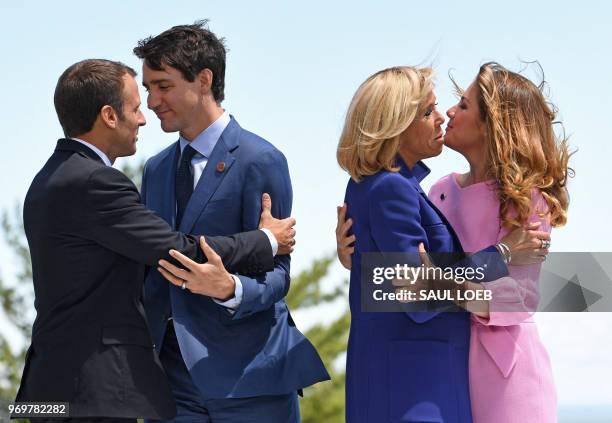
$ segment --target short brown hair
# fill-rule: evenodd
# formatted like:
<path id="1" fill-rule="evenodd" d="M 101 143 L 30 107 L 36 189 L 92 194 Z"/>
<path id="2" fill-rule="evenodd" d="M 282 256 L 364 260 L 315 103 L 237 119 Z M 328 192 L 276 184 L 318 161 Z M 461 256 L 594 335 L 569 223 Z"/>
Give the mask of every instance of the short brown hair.
<path id="1" fill-rule="evenodd" d="M 144 59 L 144 63 L 151 69 L 160 71 L 167 65 L 180 71 L 183 77 L 189 82 L 193 82 L 198 74 L 205 69 L 209 69 L 212 73 L 212 79 L 211 91 L 215 100 L 219 105 L 224 99 L 224 95 L 226 59 L 226 50 L 224 44 L 224 38 L 219 38 L 207 28 L 208 20 L 200 20 L 191 25 L 183 25 L 175 26 L 154 37 L 152 36 L 139 41 L 138 46 L 133 49 L 134 54 L 140 59 Z"/>
<path id="2" fill-rule="evenodd" d="M 132 68 L 120 62 L 101 59 L 88 59 L 73 64 L 62 73 L 56 86 L 54 97 L 54 102 L 57 115 L 66 137 L 74 137 L 87 132 L 91 130 L 102 107 L 109 104 L 117 113 L 119 118 L 123 118 L 123 99 L 122 92 L 124 87 L 123 78 L 126 73 L 134 77 L 136 73 Z"/>

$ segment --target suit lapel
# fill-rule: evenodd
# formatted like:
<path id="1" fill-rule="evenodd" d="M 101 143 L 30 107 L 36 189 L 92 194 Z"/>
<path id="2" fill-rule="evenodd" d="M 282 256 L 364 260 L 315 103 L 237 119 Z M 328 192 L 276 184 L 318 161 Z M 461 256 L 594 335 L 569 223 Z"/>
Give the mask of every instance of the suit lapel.
<path id="1" fill-rule="evenodd" d="M 179 230 L 185 233 L 190 233 L 194 227 L 195 223 L 206 207 L 210 199 L 216 191 L 227 173 L 235 161 L 235 156 L 233 152 L 238 146 L 239 135 L 241 128 L 232 117 L 227 127 L 216 144 L 194 191 L 187 205 Z"/>
<path id="2" fill-rule="evenodd" d="M 452 226 L 441 211 L 432 203 L 420 185 L 420 182 L 430 171 L 428 167 L 424 163 L 420 162 L 417 163 L 414 168 L 415 174 L 410 170 L 403 161 L 399 157 L 400 173 L 405 176 L 414 188 L 423 198 L 426 202 L 440 218 L 445 225 L 453 240 L 454 245 L 460 253 L 464 252 L 460 241 Z"/>

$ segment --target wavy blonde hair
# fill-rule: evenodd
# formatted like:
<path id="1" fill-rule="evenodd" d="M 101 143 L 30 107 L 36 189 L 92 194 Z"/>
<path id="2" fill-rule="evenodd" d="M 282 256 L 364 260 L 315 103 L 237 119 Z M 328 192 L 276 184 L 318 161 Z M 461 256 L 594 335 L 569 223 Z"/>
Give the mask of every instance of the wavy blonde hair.
<path id="1" fill-rule="evenodd" d="M 566 186 L 568 175 L 573 176 L 573 170 L 568 167 L 569 156 L 568 143 L 566 136 L 556 137 L 554 130 L 556 110 L 546 99 L 542 92 L 544 83 L 538 86 L 520 74 L 512 72 L 497 63 L 490 62 L 481 66 L 476 81 L 479 93 L 479 104 L 482 119 L 485 123 L 488 138 L 486 156 L 488 164 L 488 177 L 497 181 L 500 204 L 500 213 L 503 225 L 507 227 L 523 226 L 531 213 L 532 190 L 537 187 L 546 201 L 552 227 L 561 226 L 566 223 L 569 198 Z M 543 217 L 547 211 L 536 211 Z"/>
<path id="2" fill-rule="evenodd" d="M 402 66 L 382 70 L 372 75 L 360 85 L 350 104 L 337 150 L 337 159 L 340 166 L 349 173 L 353 180 L 358 182 L 365 176 L 372 175 L 382 170 L 398 171 L 395 161 L 399 148 L 399 137 L 413 121 L 422 103 L 433 89 L 433 70 L 429 68 L 421 68 Z"/>

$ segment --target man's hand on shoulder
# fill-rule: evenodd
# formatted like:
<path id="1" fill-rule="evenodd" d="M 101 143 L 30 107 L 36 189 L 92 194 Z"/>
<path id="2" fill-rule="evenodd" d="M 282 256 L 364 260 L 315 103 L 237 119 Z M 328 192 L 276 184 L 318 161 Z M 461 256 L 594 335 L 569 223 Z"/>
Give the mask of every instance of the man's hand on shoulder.
<path id="1" fill-rule="evenodd" d="M 294 228 L 296 221 L 294 218 L 290 217 L 283 219 L 276 219 L 271 215 L 272 201 L 270 195 L 265 192 L 262 196 L 262 211 L 259 224 L 259 229 L 266 229 L 272 232 L 278 243 L 278 255 L 290 254 L 294 249 L 296 232 Z"/>
<path id="2" fill-rule="evenodd" d="M 186 289 L 193 293 L 207 296 L 224 301 L 234 297 L 235 283 L 233 277 L 228 273 L 224 267 L 220 257 L 206 242 L 204 237 L 200 237 L 200 245 L 209 262 L 203 264 L 197 263 L 175 250 L 170 250 L 170 255 L 185 267 L 185 269 L 180 268 L 163 259 L 159 261 L 158 271 L 170 282 L 184 290 Z"/>

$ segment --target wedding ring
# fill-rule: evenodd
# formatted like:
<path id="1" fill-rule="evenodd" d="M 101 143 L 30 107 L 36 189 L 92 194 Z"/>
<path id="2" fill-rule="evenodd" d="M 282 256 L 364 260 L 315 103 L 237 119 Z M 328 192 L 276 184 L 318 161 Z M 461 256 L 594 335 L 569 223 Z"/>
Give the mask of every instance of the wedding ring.
<path id="1" fill-rule="evenodd" d="M 540 240 L 542 241 L 542 245 L 541 247 L 542 249 L 546 249 L 550 248 L 551 242 L 548 240 Z"/>
<path id="2" fill-rule="evenodd" d="M 184 290 L 186 289 L 186 283 L 184 280 L 181 285 L 181 289 Z"/>

